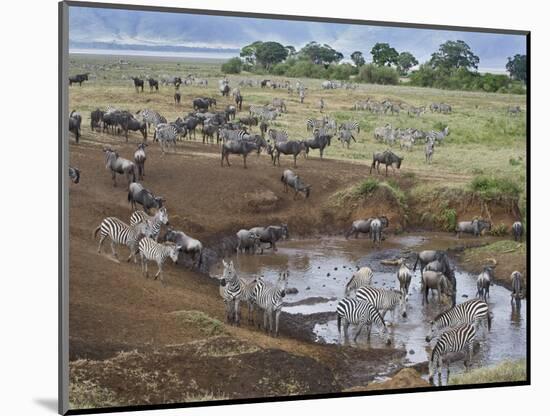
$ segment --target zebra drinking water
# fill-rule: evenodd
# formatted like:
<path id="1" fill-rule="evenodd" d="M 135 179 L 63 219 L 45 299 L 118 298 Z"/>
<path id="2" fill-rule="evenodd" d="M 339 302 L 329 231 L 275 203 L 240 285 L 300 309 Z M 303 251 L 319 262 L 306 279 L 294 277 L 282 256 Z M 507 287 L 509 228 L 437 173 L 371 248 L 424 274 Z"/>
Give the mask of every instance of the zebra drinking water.
<path id="1" fill-rule="evenodd" d="M 483 320 L 487 320 L 487 327 L 489 331 L 491 327 L 491 315 L 487 303 L 477 299 L 473 299 L 457 305 L 437 315 L 430 323 L 430 331 L 426 338 L 426 342 L 430 342 L 437 334 L 450 328 L 463 324 L 474 324 L 476 329 L 482 324 Z"/>
<path id="2" fill-rule="evenodd" d="M 462 324 L 443 333 L 433 348 L 429 362 L 429 382 L 433 384 L 434 375 L 437 370 L 439 382 L 441 386 L 441 374 L 446 354 L 466 350 L 466 358 L 464 363 L 467 369 L 472 358 L 473 352 L 473 344 L 476 332 L 473 324 Z M 450 373 L 449 366 L 449 361 L 446 362 L 447 372 L 447 381 Z"/>
<path id="3" fill-rule="evenodd" d="M 142 271 L 146 279 L 148 276 L 148 270 L 147 261 L 156 261 L 158 268 L 158 270 L 154 277 L 155 281 L 160 275 L 160 280 L 163 286 L 166 285 L 163 278 L 162 264 L 170 257 L 174 263 L 177 264 L 178 259 L 181 248 L 180 246 L 172 244 L 164 244 L 158 243 L 154 240 L 148 237 L 144 237 L 139 242 L 138 246 L 141 259 Z"/>
<path id="4" fill-rule="evenodd" d="M 356 293 L 357 290 L 365 286 L 371 286 L 374 274 L 370 268 L 365 266 L 359 269 L 355 272 L 347 283 L 345 287 L 345 296 L 348 297 L 353 293 Z"/>
<path id="5" fill-rule="evenodd" d="M 358 326 L 354 339 L 355 343 L 360 333 L 365 325 L 367 328 L 367 339 L 370 339 L 370 335 L 373 324 L 378 327 L 380 336 L 385 338 L 388 346 L 391 342 L 388 331 L 382 316 L 375 306 L 368 301 L 348 298 L 344 298 L 337 304 L 337 323 L 339 335 L 341 336 L 341 327 L 343 322 L 344 339 L 347 340 L 347 334 L 350 323 Z"/>
<path id="6" fill-rule="evenodd" d="M 159 236 L 162 224 L 168 225 L 168 216 L 167 211 L 165 207 L 161 207 L 155 214 L 154 216 L 150 216 L 143 211 L 134 211 L 131 216 L 130 221 L 130 225 L 132 226 L 145 221 L 149 221 L 149 225 L 150 227 L 147 231 L 147 235 L 145 236 L 152 238 L 156 241 L 158 241 L 158 236 Z"/>
<path id="7" fill-rule="evenodd" d="M 275 317 L 275 329 L 274 336 L 278 336 L 279 330 L 279 321 L 283 300 L 286 294 L 286 289 L 290 272 L 286 271 L 280 273 L 279 277 L 275 285 L 268 284 L 260 278 L 256 284 L 253 296 L 255 304 L 264 311 L 264 328 L 266 332 L 268 331 L 267 322 L 269 319 L 269 332 L 273 334 L 273 317 Z"/>
<path id="8" fill-rule="evenodd" d="M 512 284 L 511 303 L 513 309 L 514 307 L 514 303 L 517 310 L 519 311 L 521 307 L 521 299 L 523 296 L 523 290 L 522 275 L 519 271 L 514 271 L 511 275 Z"/>
<path id="9" fill-rule="evenodd" d="M 395 312 L 399 306 L 401 317 L 407 317 L 406 306 L 406 296 L 401 292 L 397 290 L 379 288 L 371 286 L 364 286 L 357 290 L 357 299 L 369 301 L 372 304 L 380 311 L 382 318 L 384 318 L 387 312 L 391 311 L 393 320 L 395 323 Z"/>

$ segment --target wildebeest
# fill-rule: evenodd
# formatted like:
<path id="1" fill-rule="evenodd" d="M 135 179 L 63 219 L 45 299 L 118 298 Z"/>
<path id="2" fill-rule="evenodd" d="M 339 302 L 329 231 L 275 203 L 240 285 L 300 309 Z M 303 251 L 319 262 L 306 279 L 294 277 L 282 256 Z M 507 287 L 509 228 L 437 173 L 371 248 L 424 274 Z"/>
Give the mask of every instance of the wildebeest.
<path id="1" fill-rule="evenodd" d="M 99 129 L 101 128 L 101 124 L 103 121 L 104 112 L 99 109 L 97 109 L 91 112 L 91 130 L 93 130 L 97 128 Z"/>
<path id="2" fill-rule="evenodd" d="M 441 303 L 441 294 L 444 293 L 450 297 L 452 297 L 452 290 L 449 283 L 447 279 L 443 273 L 430 270 L 426 270 L 422 275 L 422 305 L 429 303 L 428 296 L 429 290 L 437 290 L 438 294 L 438 302 Z"/>
<path id="3" fill-rule="evenodd" d="M 229 96 L 230 90 L 230 88 L 228 84 L 223 84 L 225 85 L 220 86 L 219 90 L 223 97 L 224 96 Z"/>
<path id="4" fill-rule="evenodd" d="M 145 169 L 144 169 L 146 158 L 145 148 L 149 145 L 145 143 L 142 143 L 138 144 L 137 149 L 134 154 L 134 160 L 137 167 L 138 175 L 138 180 L 143 180 L 143 178 L 145 174 Z"/>
<path id="5" fill-rule="evenodd" d="M 181 95 L 180 93 L 176 91 L 174 95 L 174 99 L 175 105 L 180 105 L 181 101 Z"/>
<path id="6" fill-rule="evenodd" d="M 523 233 L 523 226 L 521 222 L 519 221 L 515 221 L 512 226 L 512 230 L 515 242 L 516 241 L 521 241 Z"/>
<path id="7" fill-rule="evenodd" d="M 121 127 L 124 132 L 127 142 L 128 140 L 128 131 L 137 131 L 141 132 L 143 139 L 147 141 L 147 125 L 145 121 L 141 121 L 133 117 L 127 117 L 121 121 Z"/>
<path id="8" fill-rule="evenodd" d="M 257 117 L 253 116 L 249 116 L 247 117 L 241 117 L 239 120 L 239 122 L 243 125 L 250 126 L 248 127 L 258 126 L 259 121 Z"/>
<path id="9" fill-rule="evenodd" d="M 228 159 L 229 154 L 237 154 L 243 156 L 243 160 L 244 168 L 247 169 L 246 160 L 248 154 L 255 150 L 259 150 L 259 145 L 255 142 L 244 140 L 237 141 L 235 140 L 230 140 L 222 144 L 221 157 L 221 166 L 224 167 L 224 159 L 229 167 L 231 166 Z"/>
<path id="10" fill-rule="evenodd" d="M 332 135 L 327 133 L 323 130 L 315 130 L 313 138 L 307 139 L 303 141 L 305 148 L 305 152 L 306 158 L 309 154 L 309 149 L 319 149 L 320 153 L 320 158 L 323 158 L 324 149 L 331 144 Z"/>
<path id="11" fill-rule="evenodd" d="M 145 213 L 149 214 L 149 209 L 153 208 L 158 209 L 162 207 L 165 201 L 163 197 L 159 196 L 155 196 L 151 191 L 145 188 L 141 183 L 134 182 L 129 185 L 128 195 L 127 199 L 131 206 L 134 211 L 137 209 L 136 203 L 138 203 L 142 206 Z"/>
<path id="12" fill-rule="evenodd" d="M 81 86 L 83 82 L 88 80 L 89 73 L 84 73 L 86 74 L 79 74 L 72 76 L 69 77 L 69 83 L 70 87 L 73 83 L 78 83 L 80 87 Z"/>
<path id="13" fill-rule="evenodd" d="M 240 92 L 234 96 L 235 102 L 236 105 L 239 111 L 242 111 L 242 106 L 243 98 Z"/>
<path id="14" fill-rule="evenodd" d="M 257 252 L 260 246 L 260 236 L 255 233 L 245 229 L 240 229 L 236 234 L 238 242 L 237 243 L 237 249 L 236 247 L 237 252 L 245 253 L 248 252 L 254 254 Z"/>
<path id="15" fill-rule="evenodd" d="M 118 153 L 109 148 L 104 148 L 105 155 L 105 159 L 106 169 L 110 170 L 112 174 L 113 186 L 116 186 L 116 174 L 126 175 L 128 186 L 129 187 L 132 182 L 135 182 L 136 178 L 136 168 L 134 162 L 120 157 Z"/>
<path id="16" fill-rule="evenodd" d="M 518 271 L 514 271 L 511 275 L 512 287 L 511 297 L 511 301 L 512 309 L 515 306 L 518 311 L 521 307 L 521 299 L 524 295 L 523 290 L 522 274 Z"/>
<path id="17" fill-rule="evenodd" d="M 492 284 L 493 286 L 494 272 L 494 268 L 491 266 L 485 266 L 483 272 L 478 276 L 477 281 L 477 297 L 481 299 L 486 303 L 489 296 L 489 289 Z"/>
<path id="18" fill-rule="evenodd" d="M 426 250 L 428 251 L 421 252 L 419 256 L 424 253 L 426 258 L 430 258 L 429 253 L 435 253 L 432 260 L 427 263 L 422 270 L 422 262 L 421 265 L 421 276 L 426 271 L 430 271 L 439 272 L 443 274 L 447 279 L 448 283 L 450 283 L 450 294 L 453 307 L 456 303 L 456 278 L 454 270 L 451 266 L 448 257 L 444 252 L 440 251 L 436 251 Z"/>
<path id="19" fill-rule="evenodd" d="M 389 175 L 388 174 L 388 166 L 391 166 L 393 171 L 395 172 L 394 165 L 395 163 L 396 168 L 399 169 L 404 158 L 398 156 L 392 152 L 388 150 L 382 152 L 377 152 L 373 153 L 373 161 L 370 168 L 370 173 L 372 173 L 372 169 L 376 167 L 379 174 L 380 173 L 379 168 L 380 164 L 384 164 L 386 168 L 385 176 Z"/>
<path id="20" fill-rule="evenodd" d="M 69 177 L 74 184 L 78 184 L 80 180 L 80 170 L 77 168 L 69 166 Z"/>
<path id="21" fill-rule="evenodd" d="M 169 227 L 164 237 L 165 241 L 173 242 L 174 243 L 181 248 L 181 252 L 191 255 L 192 261 L 194 267 L 200 268 L 202 264 L 202 260 L 203 246 L 201 242 L 187 235 L 183 231 L 174 230 Z"/>
<path id="22" fill-rule="evenodd" d="M 276 244 L 281 238 L 288 239 L 289 237 L 288 224 L 282 224 L 279 226 L 275 226 L 271 225 L 266 227 L 255 227 L 248 230 L 258 235 L 261 243 L 268 243 L 271 245 L 267 248 L 272 248 L 274 252 L 277 251 Z M 261 248 L 262 254 L 263 252 L 263 248 Z"/>
<path id="23" fill-rule="evenodd" d="M 159 85 L 158 80 L 156 80 L 152 78 L 148 78 L 148 82 L 150 89 L 151 93 L 152 92 L 154 88 L 157 92 L 159 89 Z"/>
<path id="24" fill-rule="evenodd" d="M 193 109 L 196 110 L 201 110 L 205 111 L 209 109 L 210 105 L 210 102 L 204 98 L 197 98 L 193 100 Z"/>
<path id="25" fill-rule="evenodd" d="M 510 115 L 519 115 L 521 112 L 521 108 L 518 106 L 511 106 L 507 108 L 507 113 Z"/>
<path id="26" fill-rule="evenodd" d="M 69 118 L 69 131 L 73 133 L 75 136 L 76 143 L 79 143 L 79 139 L 81 134 L 81 127 L 82 119 L 81 115 L 74 110 L 70 113 Z"/>
<path id="27" fill-rule="evenodd" d="M 412 273 L 402 257 L 400 260 L 400 267 L 397 273 L 397 277 L 400 287 L 402 293 L 405 298 L 408 294 L 410 285 L 412 278 Z"/>
<path id="28" fill-rule="evenodd" d="M 284 186 L 284 193 L 288 192 L 288 188 L 289 186 L 295 190 L 294 198 L 295 200 L 299 192 L 304 193 L 305 198 L 309 198 L 311 185 L 306 185 L 301 179 L 301 178 L 292 171 L 288 169 L 286 169 L 281 177 L 281 181 L 283 182 Z"/>
<path id="29" fill-rule="evenodd" d="M 141 88 L 142 93 L 144 89 L 144 80 L 137 77 L 131 77 L 134 83 L 134 85 L 136 92 L 139 92 L 139 88 Z"/>
<path id="30" fill-rule="evenodd" d="M 472 234 L 477 237 L 479 237 L 485 228 L 486 229 L 491 230 L 491 222 L 481 219 L 475 219 L 471 221 L 464 221 L 458 222 L 457 227 L 456 225 L 455 231 L 457 234 L 457 238 L 460 238 L 461 233 L 467 233 Z"/>
<path id="31" fill-rule="evenodd" d="M 275 150 L 274 148 L 273 163 L 274 166 L 276 161 L 278 166 L 280 166 L 280 153 L 287 155 L 293 155 L 294 163 L 294 167 L 296 167 L 296 162 L 297 156 L 306 148 L 303 141 L 288 141 L 286 142 L 278 142 L 274 144 Z"/>

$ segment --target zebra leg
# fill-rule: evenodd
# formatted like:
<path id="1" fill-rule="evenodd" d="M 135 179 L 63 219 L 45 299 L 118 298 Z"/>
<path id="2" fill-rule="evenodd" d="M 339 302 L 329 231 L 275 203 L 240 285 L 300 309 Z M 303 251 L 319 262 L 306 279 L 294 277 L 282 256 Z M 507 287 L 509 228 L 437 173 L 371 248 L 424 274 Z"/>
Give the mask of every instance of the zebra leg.
<path id="1" fill-rule="evenodd" d="M 357 342 L 357 339 L 361 332 L 363 327 L 365 324 L 363 323 L 361 324 L 360 324 L 354 337 L 354 342 Z"/>
<path id="2" fill-rule="evenodd" d="M 235 316 L 235 323 L 238 327 L 240 324 L 240 312 L 239 305 L 240 301 L 241 300 L 237 299 L 235 301 L 235 312 L 234 310 Z"/>
<path id="3" fill-rule="evenodd" d="M 105 241 L 106 236 L 102 236 L 100 239 L 98 246 L 98 248 L 97 252 L 100 253 L 101 253 L 101 249 L 104 239 Z"/>
<path id="4" fill-rule="evenodd" d="M 271 310 L 270 309 L 268 318 L 269 320 L 269 334 L 271 335 L 275 334 L 273 332 L 273 315 L 275 313 Z"/>
<path id="5" fill-rule="evenodd" d="M 116 258 L 118 258 L 115 248 L 115 243 L 112 239 L 111 241 L 111 245 L 112 255 Z"/>
<path id="6" fill-rule="evenodd" d="M 268 314 L 267 309 L 264 309 L 264 331 L 267 332 L 268 328 L 267 329 L 267 324 Z"/>
<path id="7" fill-rule="evenodd" d="M 279 331 L 279 322 L 281 310 L 280 309 L 275 312 L 275 337 L 278 337 Z"/>

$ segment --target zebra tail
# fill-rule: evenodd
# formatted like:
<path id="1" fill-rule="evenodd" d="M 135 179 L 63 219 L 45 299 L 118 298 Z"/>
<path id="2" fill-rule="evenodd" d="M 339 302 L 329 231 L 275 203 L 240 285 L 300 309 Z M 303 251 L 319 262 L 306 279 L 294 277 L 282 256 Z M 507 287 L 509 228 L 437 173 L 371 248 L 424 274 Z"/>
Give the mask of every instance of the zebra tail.
<path id="1" fill-rule="evenodd" d="M 417 270 L 416 269 L 417 264 L 419 260 L 419 254 L 417 254 L 417 256 L 416 260 L 414 264 L 413 271 Z"/>
<path id="2" fill-rule="evenodd" d="M 133 196 L 132 191 L 129 191 L 127 197 L 128 203 L 132 203 L 133 199 Z"/>
<path id="3" fill-rule="evenodd" d="M 340 334 L 341 330 L 341 318 L 340 314 L 338 314 L 337 319 L 337 325 L 338 331 Z"/>
<path id="4" fill-rule="evenodd" d="M 491 312 L 488 311 L 487 313 L 487 317 L 488 329 L 490 332 L 491 328 L 492 316 Z"/>
<path id="5" fill-rule="evenodd" d="M 101 229 L 101 225 L 99 225 L 94 231 L 92 234 L 92 238 L 95 239 L 98 231 Z"/>

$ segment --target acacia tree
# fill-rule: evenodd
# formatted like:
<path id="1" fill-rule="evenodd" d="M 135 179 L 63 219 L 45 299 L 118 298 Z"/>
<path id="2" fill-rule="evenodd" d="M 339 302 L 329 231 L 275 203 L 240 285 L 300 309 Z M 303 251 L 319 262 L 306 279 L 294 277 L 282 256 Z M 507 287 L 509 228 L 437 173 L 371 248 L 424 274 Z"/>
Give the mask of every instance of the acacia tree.
<path id="1" fill-rule="evenodd" d="M 240 56 L 244 59 L 245 63 L 249 64 L 250 65 L 255 65 L 256 63 L 256 52 L 257 48 L 264 42 L 258 41 L 257 41 L 243 47 L 240 52 Z"/>
<path id="2" fill-rule="evenodd" d="M 415 57 L 409 52 L 405 51 L 400 53 L 397 59 L 397 66 L 401 74 L 406 75 L 412 67 L 413 67 L 419 63 Z"/>
<path id="3" fill-rule="evenodd" d="M 277 42 L 268 41 L 260 44 L 256 49 L 255 55 L 257 62 L 267 69 L 269 70 L 272 66 L 283 61 L 287 58 L 288 54 L 288 50 L 284 46 Z"/>
<path id="4" fill-rule="evenodd" d="M 511 78 L 517 80 L 525 82 L 527 78 L 527 62 L 526 55 L 517 54 L 512 58 L 508 56 L 508 61 L 506 65 L 506 69 L 509 73 Z"/>
<path id="5" fill-rule="evenodd" d="M 305 45 L 299 52 L 300 56 L 304 57 L 308 59 L 315 64 L 322 64 L 326 66 L 332 63 L 336 63 L 342 60 L 344 56 L 343 54 L 333 49 L 330 45 L 326 44 L 322 45 L 314 41 L 312 41 Z"/>
<path id="6" fill-rule="evenodd" d="M 433 53 L 429 62 L 433 68 L 449 71 L 460 69 L 470 70 L 472 69 L 477 70 L 479 62 L 479 57 L 474 54 L 468 44 L 461 40 L 455 41 L 447 41 L 439 46 L 439 50 Z"/>
<path id="7" fill-rule="evenodd" d="M 373 58 L 374 63 L 379 66 L 390 66 L 395 65 L 399 62 L 397 60 L 399 55 L 396 49 L 392 47 L 387 43 L 376 43 L 371 50 L 371 54 Z"/>
<path id="8" fill-rule="evenodd" d="M 350 56 L 351 59 L 357 67 L 363 66 L 365 64 L 365 60 L 363 56 L 362 52 L 358 51 L 354 51 Z"/>

